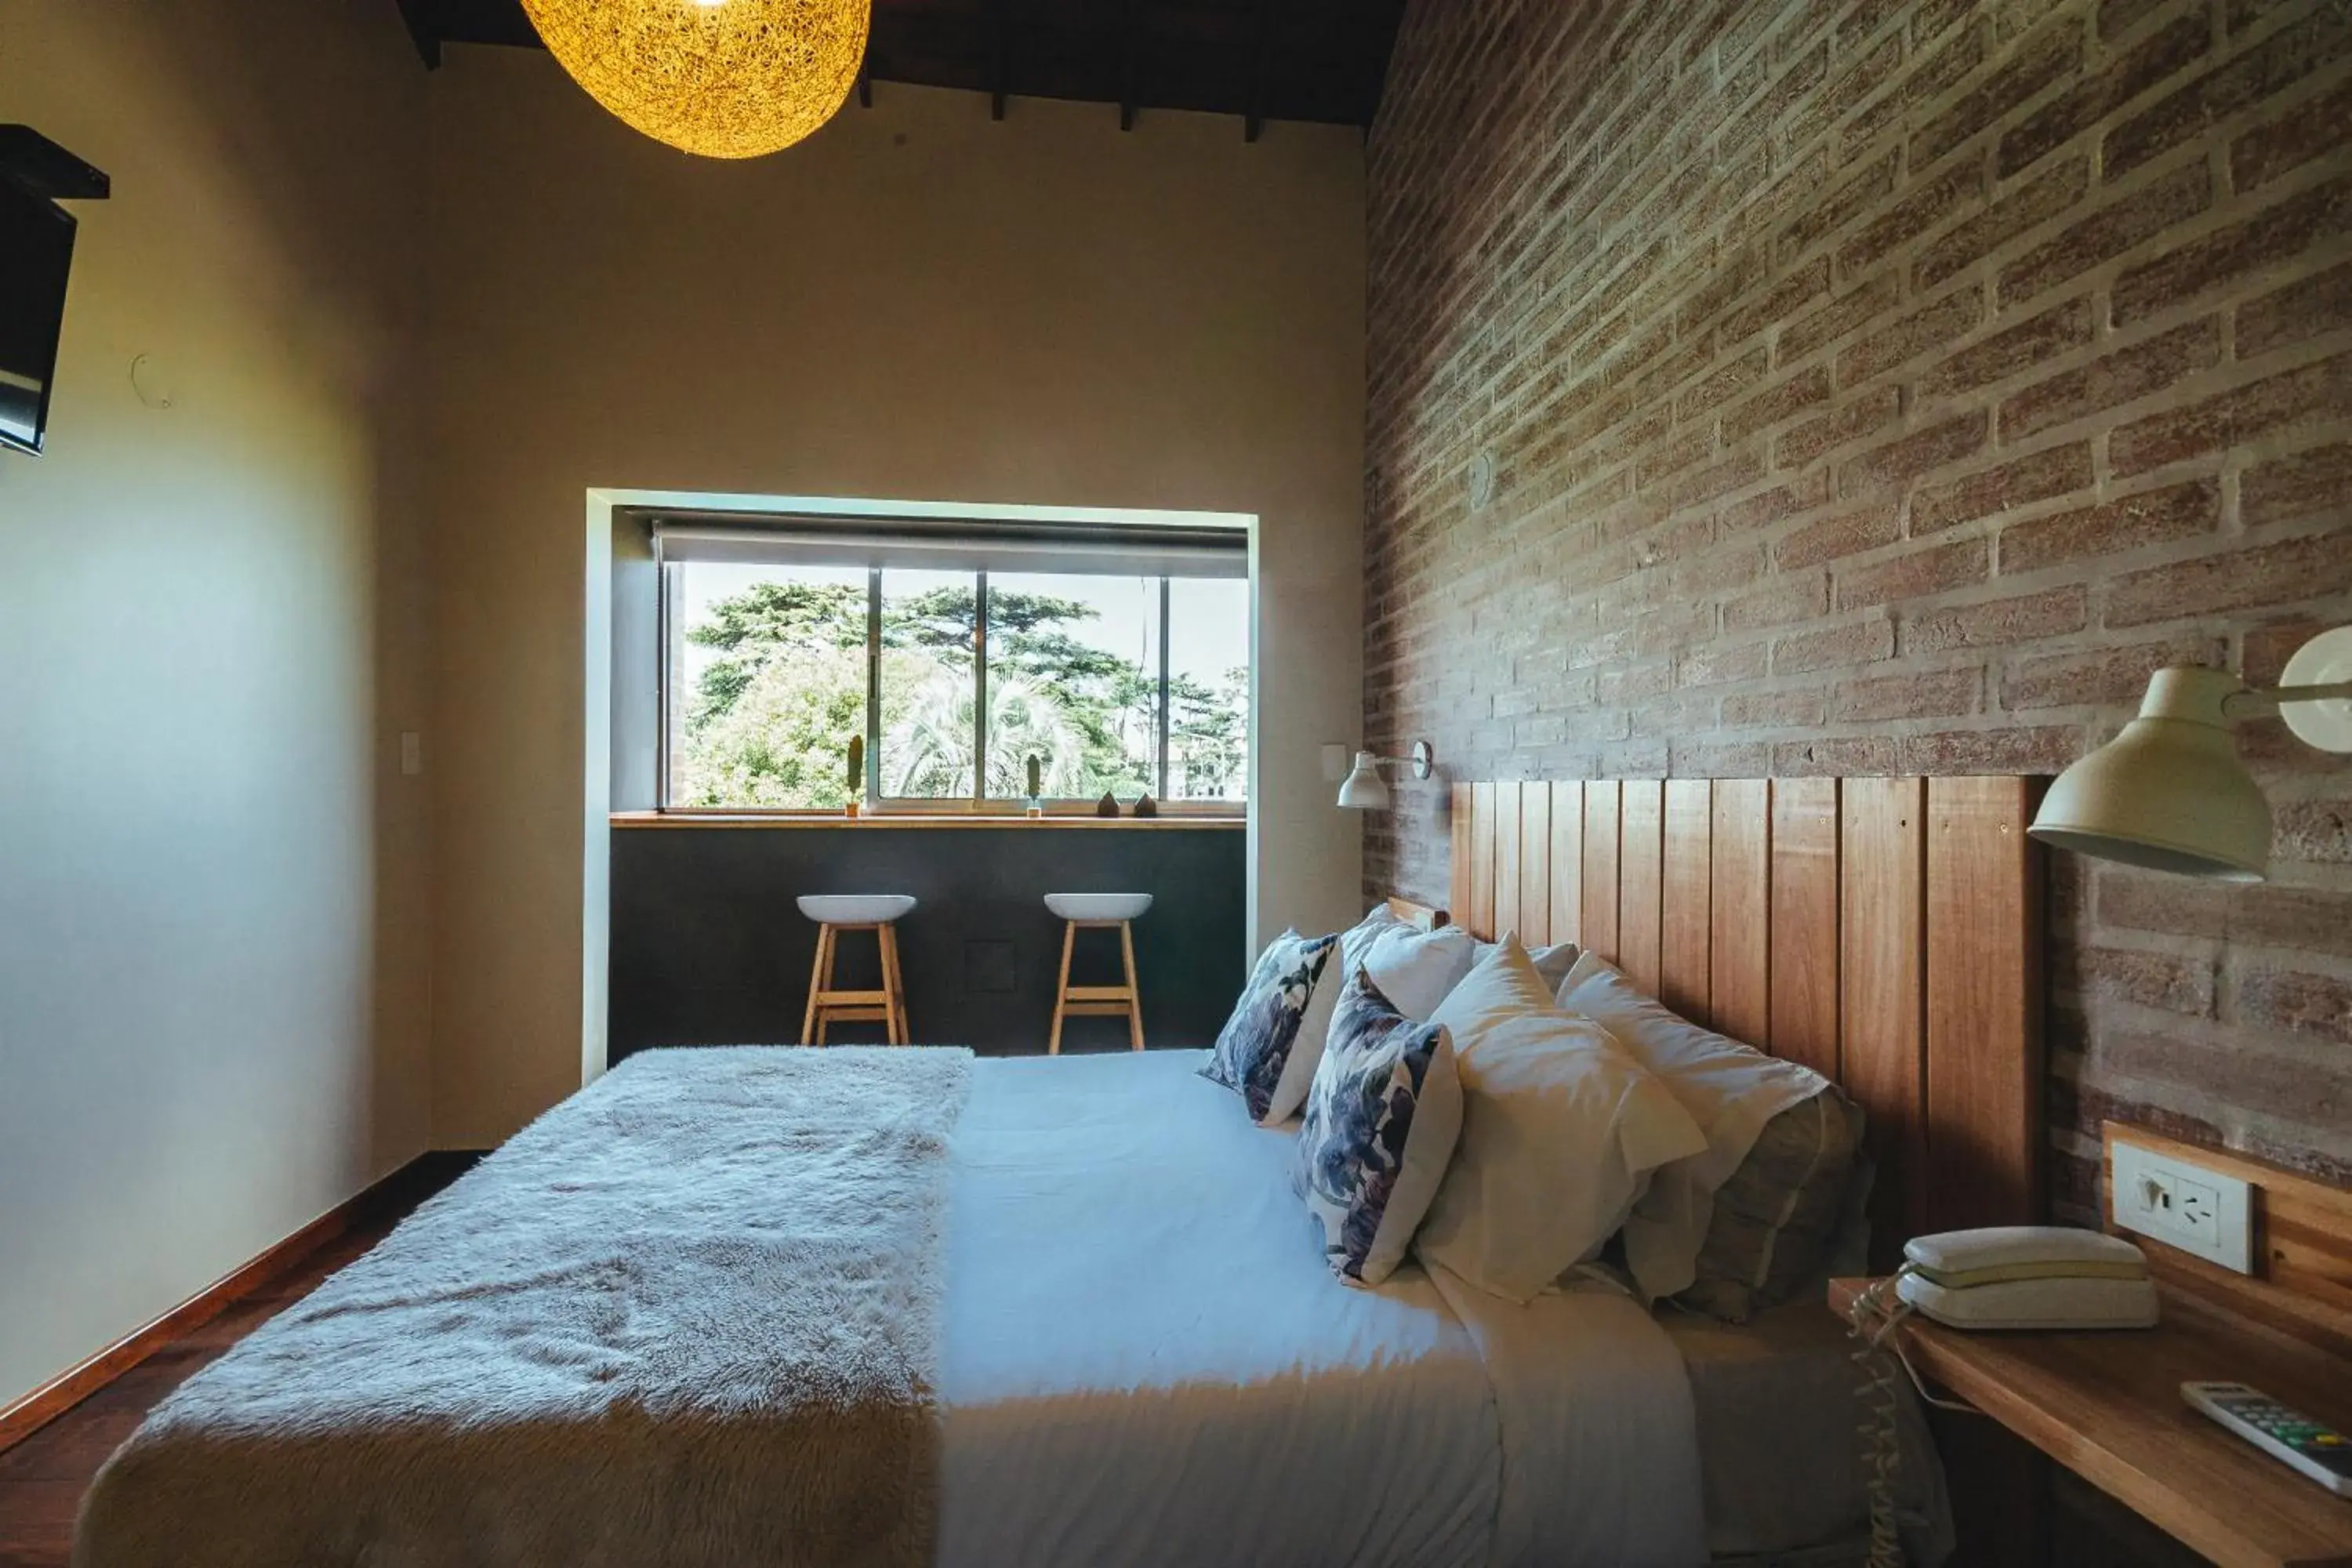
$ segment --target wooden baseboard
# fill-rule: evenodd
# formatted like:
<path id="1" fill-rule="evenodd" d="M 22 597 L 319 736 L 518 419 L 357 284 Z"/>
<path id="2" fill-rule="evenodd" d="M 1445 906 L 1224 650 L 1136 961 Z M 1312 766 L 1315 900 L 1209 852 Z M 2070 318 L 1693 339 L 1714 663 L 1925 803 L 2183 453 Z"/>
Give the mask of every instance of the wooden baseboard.
<path id="1" fill-rule="evenodd" d="M 169 1310 L 43 1385 L 0 1409 L 0 1452 L 5 1452 L 143 1360 L 194 1331 L 354 1227 L 403 1204 L 411 1205 L 453 1180 L 480 1156 L 469 1152 L 436 1151 L 421 1154 Z"/>

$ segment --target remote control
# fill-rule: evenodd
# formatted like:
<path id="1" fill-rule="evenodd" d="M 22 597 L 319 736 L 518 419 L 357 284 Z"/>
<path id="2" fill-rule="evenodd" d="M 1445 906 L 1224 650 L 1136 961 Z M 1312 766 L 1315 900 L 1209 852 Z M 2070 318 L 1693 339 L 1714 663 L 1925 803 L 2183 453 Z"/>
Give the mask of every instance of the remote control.
<path id="1" fill-rule="evenodd" d="M 2180 1388 L 2186 1402 L 2247 1441 L 2340 1496 L 2352 1497 L 2352 1439 L 2242 1384 L 2229 1382 L 2185 1382 Z"/>

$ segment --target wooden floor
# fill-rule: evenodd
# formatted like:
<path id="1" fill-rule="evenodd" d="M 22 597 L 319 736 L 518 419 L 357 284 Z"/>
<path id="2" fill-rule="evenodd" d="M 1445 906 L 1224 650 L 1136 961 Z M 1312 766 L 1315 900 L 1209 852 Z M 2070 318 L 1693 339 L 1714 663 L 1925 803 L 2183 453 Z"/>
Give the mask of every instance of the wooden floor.
<path id="1" fill-rule="evenodd" d="M 186 1379 L 272 1316 L 306 1295 L 330 1275 L 369 1250 L 416 1205 L 462 1172 L 464 1163 L 452 1161 L 419 1182 L 404 1183 L 394 1199 L 256 1293 L 235 1304 L 210 1322 L 133 1368 L 0 1456 L 0 1568 L 65 1568 L 69 1561 L 73 1525 L 79 1500 L 106 1458 L 136 1428 L 147 1412 Z"/>

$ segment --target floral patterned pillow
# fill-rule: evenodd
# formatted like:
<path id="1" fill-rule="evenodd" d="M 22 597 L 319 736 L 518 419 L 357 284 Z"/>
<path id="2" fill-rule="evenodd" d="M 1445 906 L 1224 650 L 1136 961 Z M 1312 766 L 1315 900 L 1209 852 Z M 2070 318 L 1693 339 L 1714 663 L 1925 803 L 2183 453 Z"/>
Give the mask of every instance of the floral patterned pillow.
<path id="1" fill-rule="evenodd" d="M 1339 942 L 1337 934 L 1307 938 L 1290 929 L 1270 944 L 1261 955 L 1234 1012 L 1217 1037 L 1211 1061 L 1202 1068 L 1202 1076 L 1241 1092 L 1252 1120 L 1263 1123 L 1287 1116 L 1295 1106 L 1282 1105 L 1279 1117 L 1269 1115 L 1314 989 Z"/>
<path id="2" fill-rule="evenodd" d="M 1327 1263 L 1344 1279 L 1370 1286 L 1384 1280 L 1402 1258 L 1444 1177 L 1461 1130 L 1464 1102 L 1452 1043 L 1444 1026 L 1412 1021 L 1399 1012 L 1364 970 L 1352 973 L 1335 1007 L 1327 1047 L 1310 1091 L 1299 1140 L 1296 1183 L 1324 1235 Z"/>

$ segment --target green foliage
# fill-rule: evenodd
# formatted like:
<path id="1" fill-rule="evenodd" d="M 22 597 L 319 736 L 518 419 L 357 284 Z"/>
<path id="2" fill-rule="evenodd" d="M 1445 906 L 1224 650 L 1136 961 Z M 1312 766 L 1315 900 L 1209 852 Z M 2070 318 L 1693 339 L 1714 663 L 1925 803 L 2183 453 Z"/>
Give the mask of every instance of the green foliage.
<path id="1" fill-rule="evenodd" d="M 855 585 L 769 581 L 717 604 L 686 637 L 717 654 L 700 674 L 674 767 L 673 797 L 682 805 L 832 808 L 848 800 L 843 747 L 865 728 L 866 593 Z M 1155 790 L 1157 682 L 1133 661 L 1080 640 L 1063 629 L 1095 616 L 1085 603 L 1036 594 L 991 593 L 987 794 L 999 799 L 1025 796 L 1024 758 L 1040 758 L 1045 795 L 1068 798 Z M 883 647 L 880 783 L 884 795 L 932 798 L 969 796 L 974 780 L 971 649 L 977 618 L 974 590 L 948 586 L 886 603 L 880 633 Z M 1245 672 L 1235 670 L 1212 689 L 1184 677 L 1171 682 L 1171 794 L 1196 798 L 1237 796 L 1244 781 L 1246 693 Z"/>
<path id="2" fill-rule="evenodd" d="M 1171 681 L 1171 795 L 1176 798 L 1235 799 L 1244 795 L 1246 759 L 1247 669 L 1233 668 L 1213 689 L 1181 676 Z"/>
<path id="3" fill-rule="evenodd" d="M 714 704 L 708 682 L 688 717 L 686 742 L 674 760 L 673 799 L 682 805 L 816 809 L 842 807 L 850 798 L 842 761 L 845 741 L 862 731 L 866 701 L 866 664 L 863 648 L 813 647 L 746 664 L 742 682 L 724 702 Z"/>

